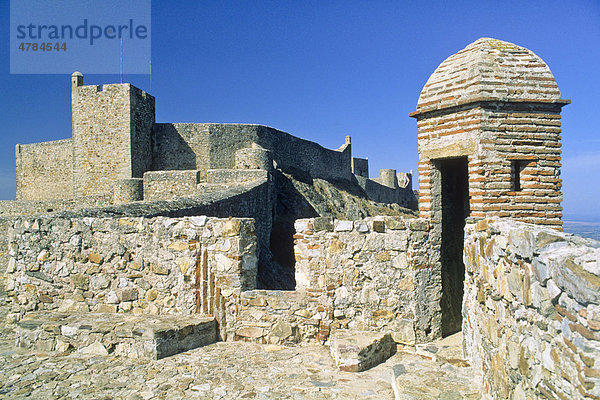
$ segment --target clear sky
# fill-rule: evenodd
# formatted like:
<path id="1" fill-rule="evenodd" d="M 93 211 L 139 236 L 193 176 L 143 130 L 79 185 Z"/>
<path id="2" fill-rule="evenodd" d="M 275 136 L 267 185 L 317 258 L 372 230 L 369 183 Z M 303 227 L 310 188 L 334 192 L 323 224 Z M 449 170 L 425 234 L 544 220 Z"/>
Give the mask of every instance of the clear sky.
<path id="1" fill-rule="evenodd" d="M 421 90 L 429 76 L 444 59 L 482 36 L 502 39 L 531 49 L 550 66 L 564 98 L 573 100 L 563 111 L 563 179 L 565 219 L 600 220 L 600 138 L 598 134 L 600 83 L 600 0 L 466 1 L 308 1 L 154 1 L 152 5 L 152 93 L 156 98 L 157 122 L 239 122 L 264 124 L 319 143 L 328 148 L 336 148 L 343 144 L 345 135 L 352 135 L 353 155 L 369 158 L 371 174 L 377 176 L 379 168 L 394 168 L 400 171 L 417 170 L 417 122 L 407 116 L 415 107 Z M 9 75 L 9 0 L 0 0 L 0 144 L 0 199 L 13 199 L 15 191 L 14 144 L 61 139 L 71 137 L 70 80 L 68 75 Z M 91 75 L 82 70 L 86 84 L 114 83 L 120 81 L 118 75 Z M 149 92 L 149 75 L 126 75 L 123 79 Z"/>

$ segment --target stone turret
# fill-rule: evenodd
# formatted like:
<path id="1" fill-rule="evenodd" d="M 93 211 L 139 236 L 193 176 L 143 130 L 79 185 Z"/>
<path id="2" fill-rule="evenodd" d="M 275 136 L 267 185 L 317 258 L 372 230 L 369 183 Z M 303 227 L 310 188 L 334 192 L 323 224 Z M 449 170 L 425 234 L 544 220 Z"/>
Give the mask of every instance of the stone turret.
<path id="1" fill-rule="evenodd" d="M 419 209 L 422 216 L 440 220 L 442 208 L 447 206 L 442 197 L 443 188 L 451 184 L 455 191 L 464 191 L 466 198 L 465 214 L 475 217 L 494 216 L 509 217 L 522 221 L 561 227 L 562 208 L 560 204 L 562 200 L 560 173 L 561 162 L 560 109 L 571 101 L 563 99 L 551 71 L 541 58 L 526 48 L 495 39 L 481 38 L 442 62 L 426 83 L 419 98 L 416 111 L 409 115 L 418 120 L 419 174 Z M 463 183 L 462 171 L 468 174 Z M 460 196 L 450 193 L 447 198 Z"/>
<path id="2" fill-rule="evenodd" d="M 155 117 L 155 106 L 154 97 L 129 84 L 116 84 L 83 86 L 83 76 L 76 72 L 72 76 L 73 177 L 74 195 L 78 197 L 101 195 L 111 195 L 116 181 L 131 178 L 142 178 L 144 172 L 150 169 L 152 158 L 151 136 Z"/>

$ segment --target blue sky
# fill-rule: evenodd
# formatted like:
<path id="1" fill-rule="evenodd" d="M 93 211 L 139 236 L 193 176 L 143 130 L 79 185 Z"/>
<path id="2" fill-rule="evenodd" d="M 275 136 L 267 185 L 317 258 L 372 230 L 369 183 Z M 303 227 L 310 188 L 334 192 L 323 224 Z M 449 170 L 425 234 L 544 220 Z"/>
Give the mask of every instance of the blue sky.
<path id="1" fill-rule="evenodd" d="M 379 168 L 394 168 L 400 171 L 417 170 L 417 122 L 407 114 L 415 109 L 419 94 L 428 77 L 443 60 L 480 37 L 493 37 L 527 47 L 544 59 L 554 73 L 563 97 L 573 101 L 563 109 L 563 167 L 565 219 L 600 220 L 600 141 L 598 125 L 600 84 L 600 0 L 466 1 L 163 1 L 153 0 L 152 5 L 152 82 L 158 122 L 241 122 L 266 124 L 333 149 L 343 144 L 345 135 L 351 135 L 354 156 L 369 157 L 371 174 L 377 176 Z M 71 136 L 69 75 L 9 75 L 9 0 L 0 0 L 0 69 L 0 199 L 14 199 L 14 144 L 67 138 Z M 83 71 L 86 85 L 119 82 L 118 75 L 90 75 Z M 149 75 L 126 75 L 124 80 L 149 92 Z"/>

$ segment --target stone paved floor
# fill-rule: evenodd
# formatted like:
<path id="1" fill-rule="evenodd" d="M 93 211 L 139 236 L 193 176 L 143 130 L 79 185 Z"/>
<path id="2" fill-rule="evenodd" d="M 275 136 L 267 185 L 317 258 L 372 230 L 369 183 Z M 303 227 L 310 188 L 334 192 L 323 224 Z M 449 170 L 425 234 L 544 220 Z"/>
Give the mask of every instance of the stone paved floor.
<path id="1" fill-rule="evenodd" d="M 58 355 L 13 349 L 12 327 L 1 322 L 0 327 L 0 399 L 205 399 L 395 399 L 479 399 L 476 381 L 472 370 L 460 361 L 460 338 L 419 348 L 401 349 L 383 364 L 361 373 L 340 372 L 335 367 L 326 347 L 316 346 L 288 347 L 242 343 L 218 343 L 157 361 L 133 360 L 107 356 Z M 398 376 L 397 394 L 392 386 L 393 369 Z"/>

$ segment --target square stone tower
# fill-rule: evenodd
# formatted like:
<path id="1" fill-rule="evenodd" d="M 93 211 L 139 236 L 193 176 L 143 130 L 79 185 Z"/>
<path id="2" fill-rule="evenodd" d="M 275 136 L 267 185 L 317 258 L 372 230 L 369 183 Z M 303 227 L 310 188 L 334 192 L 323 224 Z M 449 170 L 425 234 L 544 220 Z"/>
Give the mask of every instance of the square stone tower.
<path id="1" fill-rule="evenodd" d="M 155 98 L 130 84 L 115 84 L 83 86 L 83 76 L 76 71 L 72 76 L 72 116 L 73 148 L 73 184 L 75 197 L 112 194 L 114 185 L 117 180 L 143 177 L 143 173 L 150 169 L 152 158 L 152 146 L 151 142 L 152 128 L 155 121 Z"/>
<path id="2" fill-rule="evenodd" d="M 547 225 L 562 229 L 562 199 L 560 174 L 561 160 L 561 108 L 571 102 L 563 99 L 549 67 L 532 51 L 508 42 L 487 38 L 481 38 L 442 62 L 430 77 L 421 93 L 416 111 L 409 115 L 417 119 L 419 158 L 419 208 L 421 216 L 441 221 L 444 213 L 453 214 L 458 218 L 494 216 L 507 217 L 526 222 Z"/>

